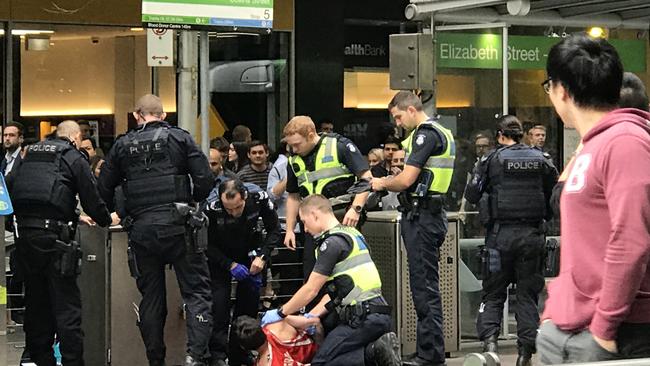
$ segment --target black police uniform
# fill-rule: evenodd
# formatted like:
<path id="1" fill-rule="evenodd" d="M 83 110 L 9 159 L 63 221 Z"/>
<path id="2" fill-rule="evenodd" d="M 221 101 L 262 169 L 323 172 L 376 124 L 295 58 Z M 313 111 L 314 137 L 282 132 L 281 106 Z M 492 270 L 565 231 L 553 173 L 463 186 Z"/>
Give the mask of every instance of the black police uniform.
<path id="1" fill-rule="evenodd" d="M 175 270 L 183 300 L 186 305 L 188 352 L 195 360 L 209 357 L 208 345 L 212 324 L 211 307 L 212 303 L 206 255 L 189 247 L 186 238 L 186 217 L 179 213 L 174 204 L 193 201 L 200 202 L 208 196 L 213 184 L 213 175 L 209 168 L 207 159 L 187 132 L 162 121 L 147 123 L 119 137 L 107 156 L 99 178 L 99 190 L 106 202 L 113 203 L 115 188 L 121 184 L 125 199 L 126 211 L 129 215 L 124 221 L 129 236 L 130 264 L 137 286 L 143 297 L 139 309 L 139 324 L 150 364 L 155 365 L 163 364 L 166 351 L 163 334 L 167 312 L 164 265 L 171 264 Z"/>
<path id="2" fill-rule="evenodd" d="M 327 136 L 337 137 L 337 152 L 339 161 L 349 169 L 351 173 L 356 176 L 370 169 L 367 161 L 353 142 L 347 138 L 337 134 L 327 134 Z M 321 194 L 328 198 L 332 198 L 345 195 L 347 191 L 356 181 L 357 177 L 348 177 L 331 182 L 325 186 Z M 307 279 L 313 268 L 315 261 L 313 237 L 305 232 L 301 224 L 301 230 L 304 236 L 303 269 L 304 278 Z M 286 192 L 292 194 L 292 193 L 299 194 L 303 198 L 310 194 L 298 184 L 297 178 L 290 164 L 287 164 L 287 179 Z M 323 140 L 322 137 L 326 135 L 321 133 L 321 138 L 312 150 L 307 155 L 302 157 L 309 172 L 315 170 L 315 161 L 317 153 Z M 347 207 L 341 208 L 334 207 L 337 218 L 342 219 L 345 214 Z"/>
<path id="3" fill-rule="evenodd" d="M 314 357 L 311 366 L 364 366 L 366 361 L 365 352 L 366 347 L 384 334 L 391 331 L 392 320 L 390 314 L 390 309 L 383 297 L 379 296 L 366 302 L 374 307 L 381 308 L 382 312 L 373 312 L 368 314 L 352 315 L 347 319 L 341 319 L 332 309 L 323 323 L 330 323 L 334 317 L 335 326 L 327 335 Z M 329 276 L 333 273 L 335 265 L 347 258 L 352 250 L 352 244 L 346 237 L 339 235 L 331 235 L 327 232 L 314 239 L 319 251 L 313 271 L 324 276 Z"/>
<path id="4" fill-rule="evenodd" d="M 26 335 L 26 346 L 31 356 L 31 360 L 40 366 L 55 366 L 55 361 L 52 349 L 55 333 L 60 341 L 63 365 L 83 365 L 83 339 L 81 327 L 81 304 L 80 291 L 76 282 L 78 271 L 77 265 L 82 255 L 73 242 L 79 216 L 76 197 L 78 193 L 84 211 L 100 226 L 109 226 L 111 219 L 107 207 L 99 195 L 87 160 L 70 141 L 64 138 L 52 138 L 28 147 L 26 157 L 13 182 L 10 191 L 15 211 L 17 230 L 17 259 L 25 277 L 25 299 L 26 307 L 24 328 Z"/>
<path id="5" fill-rule="evenodd" d="M 439 249 L 445 239 L 448 225 L 445 211 L 442 205 L 442 199 L 440 195 L 429 197 L 423 200 L 419 210 L 419 215 L 409 215 L 407 206 L 399 206 L 404 218 L 401 222 L 403 239 L 407 253 L 410 285 L 414 304 L 417 316 L 417 344 L 416 351 L 419 358 L 434 364 L 443 364 L 445 359 L 442 305 L 439 287 Z M 410 165 L 422 169 L 429 157 L 443 154 L 448 143 L 442 134 L 431 128 L 420 128 L 417 133 L 417 143 L 412 143 L 410 155 L 404 165 Z M 414 192 L 417 181 L 405 192 Z M 407 199 L 412 202 L 413 198 L 408 194 L 400 193 Z"/>
<path id="6" fill-rule="evenodd" d="M 224 360 L 228 354 L 229 365 L 239 365 L 245 362 L 245 354 L 233 334 L 228 339 L 228 332 L 230 321 L 232 277 L 229 270 L 234 261 L 249 268 L 255 256 L 262 256 L 268 265 L 271 252 L 281 241 L 279 218 L 267 194 L 254 184 L 246 184 L 248 194 L 242 216 L 235 218 L 229 214 L 221 207 L 218 190 L 214 189 L 208 200 L 209 204 L 206 214 L 210 220 L 208 231 L 209 244 L 207 252 L 211 278 L 214 323 L 210 345 L 210 351 L 213 360 Z M 250 279 L 238 281 L 233 318 L 243 315 L 257 317 L 260 297 L 260 288 Z M 259 274 L 265 279 L 265 269 Z M 258 222 L 261 217 L 262 225 Z"/>
<path id="7" fill-rule="evenodd" d="M 535 353 L 535 342 L 539 319 L 537 305 L 539 292 L 543 289 L 544 283 L 542 263 L 545 247 L 545 239 L 543 229 L 544 219 L 550 218 L 549 200 L 557 177 L 557 172 L 549 156 L 536 148 L 532 148 L 522 144 L 515 144 L 498 148 L 485 156 L 478 162 L 465 192 L 468 201 L 479 204 L 480 216 L 486 226 L 487 233 L 485 247 L 482 302 L 477 319 L 478 337 L 483 340 L 499 334 L 502 319 L 504 302 L 507 298 L 507 288 L 512 283 L 516 283 L 517 303 L 515 310 L 517 319 L 518 343 L 520 352 Z"/>

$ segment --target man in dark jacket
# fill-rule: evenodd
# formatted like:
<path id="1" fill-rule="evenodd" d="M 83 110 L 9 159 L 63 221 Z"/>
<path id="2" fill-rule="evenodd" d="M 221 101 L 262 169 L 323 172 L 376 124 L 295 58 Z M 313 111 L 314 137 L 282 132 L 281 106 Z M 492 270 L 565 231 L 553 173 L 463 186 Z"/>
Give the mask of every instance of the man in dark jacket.
<path id="1" fill-rule="evenodd" d="M 208 344 L 212 326 L 210 285 L 206 254 L 191 240 L 191 228 L 187 225 L 189 217 L 178 207 L 178 203 L 200 202 L 208 196 L 214 179 L 206 157 L 199 149 L 189 133 L 164 121 L 165 115 L 159 98 L 153 95 L 145 95 L 138 102 L 133 114 L 139 124 L 137 128 L 119 137 L 107 156 L 99 178 L 99 190 L 105 201 L 112 206 L 115 188 L 121 184 L 126 202 L 126 216 L 123 223 L 129 235 L 129 265 L 143 298 L 139 308 L 139 325 L 145 345 L 150 365 L 164 365 L 165 351 L 163 332 L 167 311 L 166 306 L 164 265 L 173 264 L 187 312 L 187 330 L 188 348 L 185 366 L 204 365 L 203 361 L 209 357 Z"/>
<path id="2" fill-rule="evenodd" d="M 16 173 L 10 191 L 15 211 L 17 247 L 17 260 L 25 276 L 25 299 L 26 307 L 24 328 L 26 335 L 26 347 L 36 365 L 55 366 L 55 361 L 52 346 L 56 335 L 60 342 L 63 365 L 83 365 L 83 336 L 81 328 L 81 302 L 80 291 L 76 281 L 79 271 L 78 264 L 81 260 L 81 252 L 77 243 L 73 241 L 79 219 L 77 207 L 77 194 L 85 211 L 99 226 L 108 226 L 113 221 L 106 205 L 99 195 L 87 160 L 78 150 L 81 140 L 81 131 L 75 121 L 65 121 L 58 125 L 56 136 L 29 146 L 23 163 Z"/>

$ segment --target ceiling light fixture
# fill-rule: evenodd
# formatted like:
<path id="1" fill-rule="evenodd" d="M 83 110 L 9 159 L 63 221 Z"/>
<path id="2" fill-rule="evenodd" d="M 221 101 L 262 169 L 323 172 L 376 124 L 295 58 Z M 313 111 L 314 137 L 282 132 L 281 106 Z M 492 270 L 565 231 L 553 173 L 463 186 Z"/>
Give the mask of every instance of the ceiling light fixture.
<path id="1" fill-rule="evenodd" d="M 591 27 L 588 31 L 589 36 L 590 36 L 593 38 L 604 38 L 605 36 L 605 32 L 603 28 L 599 27 Z"/>

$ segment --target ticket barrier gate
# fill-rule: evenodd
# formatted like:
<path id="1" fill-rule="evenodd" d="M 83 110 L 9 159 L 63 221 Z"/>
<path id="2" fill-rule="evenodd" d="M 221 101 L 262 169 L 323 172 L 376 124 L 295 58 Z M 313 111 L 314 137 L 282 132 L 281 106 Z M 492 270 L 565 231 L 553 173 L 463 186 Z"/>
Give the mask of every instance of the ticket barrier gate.
<path id="1" fill-rule="evenodd" d="M 137 324 L 138 315 L 137 310 L 141 297 L 134 280 L 130 275 L 127 262 L 127 234 L 118 226 L 109 230 L 97 227 L 79 226 L 77 239 L 83 249 L 83 260 L 82 273 L 78 279 L 82 300 L 82 328 L 84 332 L 84 357 L 86 365 L 98 365 L 127 366 L 148 364 L 143 342 Z M 174 271 L 166 267 L 167 304 L 168 314 L 165 329 L 165 341 L 167 349 L 166 364 L 171 365 L 182 365 L 186 352 L 186 330 L 181 296 Z"/>

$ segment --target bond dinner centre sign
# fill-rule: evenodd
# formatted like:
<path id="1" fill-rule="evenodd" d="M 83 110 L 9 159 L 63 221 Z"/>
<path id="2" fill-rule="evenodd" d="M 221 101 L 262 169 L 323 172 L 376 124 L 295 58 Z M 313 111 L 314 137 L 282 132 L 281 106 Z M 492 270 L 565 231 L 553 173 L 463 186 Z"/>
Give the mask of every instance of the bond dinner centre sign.
<path id="1" fill-rule="evenodd" d="M 495 34 L 478 34 L 444 33 L 437 33 L 437 63 L 440 68 L 463 68 L 500 69 L 502 65 L 502 36 Z M 558 43 L 562 39 L 536 36 L 508 36 L 508 69 L 545 69 L 549 51 L 554 44 Z M 646 68 L 646 45 L 644 40 L 608 40 L 616 48 L 622 60 L 626 71 L 635 72 L 644 72 Z"/>
<path id="2" fill-rule="evenodd" d="M 142 21 L 145 26 L 151 28 L 162 28 L 186 30 L 233 29 L 243 28 L 248 29 L 273 29 L 273 0 L 143 0 L 142 7 Z"/>

